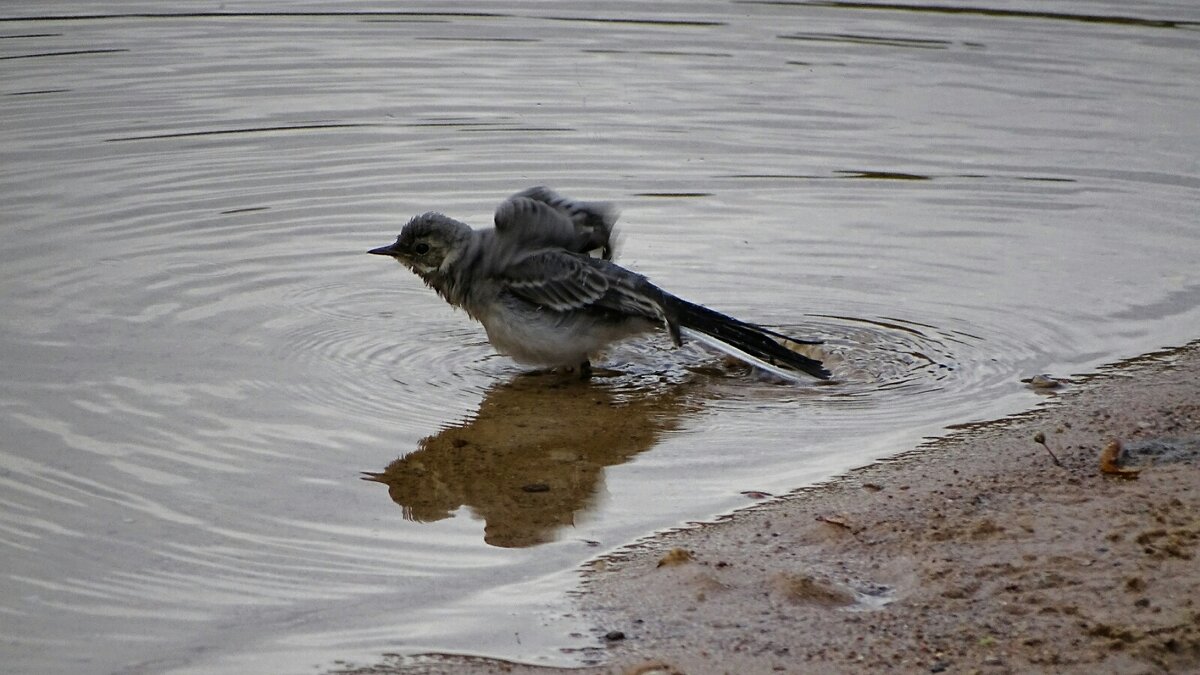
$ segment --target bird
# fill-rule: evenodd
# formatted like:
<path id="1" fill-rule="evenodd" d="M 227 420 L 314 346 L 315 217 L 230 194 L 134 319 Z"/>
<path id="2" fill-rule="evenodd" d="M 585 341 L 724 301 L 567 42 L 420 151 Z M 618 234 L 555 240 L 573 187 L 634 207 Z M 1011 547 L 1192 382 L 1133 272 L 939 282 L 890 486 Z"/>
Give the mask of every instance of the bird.
<path id="1" fill-rule="evenodd" d="M 493 347 L 519 363 L 542 368 L 577 370 L 585 377 L 590 376 L 592 355 L 625 338 L 665 329 L 675 347 L 681 346 L 685 334 L 771 372 L 790 377 L 800 372 L 824 381 L 832 376 L 821 362 L 785 346 L 788 342 L 803 345 L 822 344 L 819 340 L 797 339 L 679 298 L 652 283 L 645 276 L 615 264 L 617 210 L 610 204 L 569 199 L 544 186 L 536 186 L 512 195 L 496 208 L 493 228 L 477 229 L 435 211 L 413 216 L 392 244 L 367 251 L 372 254 L 392 257 L 417 275 L 444 300 L 482 324 Z"/>

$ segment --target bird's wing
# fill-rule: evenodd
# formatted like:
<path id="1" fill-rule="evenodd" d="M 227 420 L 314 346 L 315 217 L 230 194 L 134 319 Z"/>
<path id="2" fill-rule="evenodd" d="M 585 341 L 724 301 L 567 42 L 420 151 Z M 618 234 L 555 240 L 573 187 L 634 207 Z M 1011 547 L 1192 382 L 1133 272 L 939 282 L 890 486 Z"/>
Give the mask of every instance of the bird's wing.
<path id="1" fill-rule="evenodd" d="M 662 299 L 663 292 L 640 275 L 609 262 L 555 250 L 545 250 L 527 256 L 507 268 L 502 275 L 509 291 L 525 300 L 561 312 L 591 308 L 611 311 L 626 316 L 665 320 Z"/>
<path id="2" fill-rule="evenodd" d="M 507 289 L 515 295 L 535 304 L 560 312 L 583 309 L 592 305 L 603 298 L 609 290 L 610 284 L 606 276 L 587 264 L 585 258 L 555 250 L 545 250 L 525 256 L 506 267 L 500 274 Z"/>
<path id="3" fill-rule="evenodd" d="M 576 253 L 599 251 L 602 258 L 611 259 L 615 248 L 613 238 L 617 212 L 611 205 L 605 203 L 576 201 L 562 196 L 547 188 L 539 186 L 531 188 L 511 196 L 497 208 L 494 218 L 497 234 L 506 241 L 526 245 L 557 247 Z"/>

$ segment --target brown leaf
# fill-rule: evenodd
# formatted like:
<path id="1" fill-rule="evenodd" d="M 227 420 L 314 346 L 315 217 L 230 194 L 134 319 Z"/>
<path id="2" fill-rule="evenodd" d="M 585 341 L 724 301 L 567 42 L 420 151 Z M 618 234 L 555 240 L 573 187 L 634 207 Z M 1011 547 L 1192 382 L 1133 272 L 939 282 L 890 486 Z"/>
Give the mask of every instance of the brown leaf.
<path id="1" fill-rule="evenodd" d="M 773 496 L 772 494 L 767 492 L 754 490 L 747 490 L 739 493 L 752 499 L 765 499 L 769 498 Z"/>
<path id="2" fill-rule="evenodd" d="M 1140 470 L 1121 467 L 1119 463 L 1122 447 L 1121 442 L 1115 438 L 1107 444 L 1101 453 L 1100 458 L 1100 470 L 1102 474 L 1118 476 L 1124 478 L 1130 479 L 1137 478 Z"/>
<path id="3" fill-rule="evenodd" d="M 662 558 L 659 561 L 656 567 L 671 566 L 675 566 L 684 564 L 694 560 L 693 554 L 689 551 L 682 548 L 673 548 Z"/>
<path id="4" fill-rule="evenodd" d="M 815 519 L 820 522 L 822 522 L 847 529 L 851 529 L 851 525 L 845 517 L 836 515 L 817 515 Z"/>

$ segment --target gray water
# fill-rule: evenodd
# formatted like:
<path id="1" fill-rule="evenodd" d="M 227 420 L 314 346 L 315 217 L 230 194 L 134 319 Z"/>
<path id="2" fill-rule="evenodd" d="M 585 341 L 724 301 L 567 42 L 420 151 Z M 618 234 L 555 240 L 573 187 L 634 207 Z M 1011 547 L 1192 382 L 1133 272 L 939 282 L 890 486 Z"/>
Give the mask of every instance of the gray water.
<path id="1" fill-rule="evenodd" d="M 0 647 L 4 672 L 308 673 L 335 663 L 439 650 L 566 665 L 595 657 L 592 628 L 570 613 L 580 563 L 658 530 L 713 517 L 752 502 L 743 491 L 783 492 L 904 450 L 947 426 L 1024 410 L 1040 400 L 1018 380 L 1038 371 L 1064 375 L 1198 337 L 1200 322 L 1197 229 L 1200 176 L 1200 7 L 1192 2 L 990 2 L 987 10 L 815 2 L 439 4 L 436 14 L 384 3 L 4 3 L 0 25 L 0 383 Z M 613 200 L 623 209 L 623 262 L 681 296 L 799 335 L 824 338 L 837 385 L 779 385 L 700 350 L 645 339 L 617 348 L 603 364 L 620 371 L 580 385 L 529 377 L 490 349 L 481 330 L 401 269 L 364 251 L 388 243 L 411 214 L 436 209 L 481 226 L 504 196 L 540 182 L 582 199 Z M 588 425 L 587 405 L 618 411 L 624 427 Z M 489 451 L 463 438 L 500 438 Z"/>

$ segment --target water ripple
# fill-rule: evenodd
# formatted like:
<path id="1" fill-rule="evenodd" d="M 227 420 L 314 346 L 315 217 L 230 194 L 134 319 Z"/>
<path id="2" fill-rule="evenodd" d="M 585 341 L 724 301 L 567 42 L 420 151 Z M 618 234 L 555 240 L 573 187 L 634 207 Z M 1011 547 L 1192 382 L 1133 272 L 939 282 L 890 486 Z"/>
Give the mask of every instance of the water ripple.
<path id="1" fill-rule="evenodd" d="M 426 646 L 572 664 L 544 618 L 578 562 L 601 548 L 744 505 L 744 489 L 787 490 L 900 450 L 953 422 L 994 417 L 1031 404 L 1019 378 L 1039 371 L 1066 374 L 1195 335 L 1195 160 L 1194 13 L 1182 3 L 1149 3 L 1129 17 L 860 3 L 697 3 L 619 14 L 605 7 L 560 16 L 529 4 L 509 11 L 312 11 L 312 2 L 239 13 L 135 2 L 128 13 L 92 14 L 83 3 L 7 6 L 0 188 L 4 209 L 0 507 L 0 607 L 8 668 L 22 672 L 169 670 L 310 672 L 317 663 Z M 483 226 L 500 197 L 542 181 L 581 198 L 614 200 L 623 210 L 625 264 L 682 296 L 799 337 L 818 337 L 835 382 L 781 383 L 691 343 L 677 350 L 661 335 L 612 348 L 590 382 L 530 374 L 489 346 L 481 329 L 402 270 L 363 253 L 389 239 L 412 214 L 436 209 Z M 385 477 L 392 466 L 387 492 L 359 476 Z"/>

